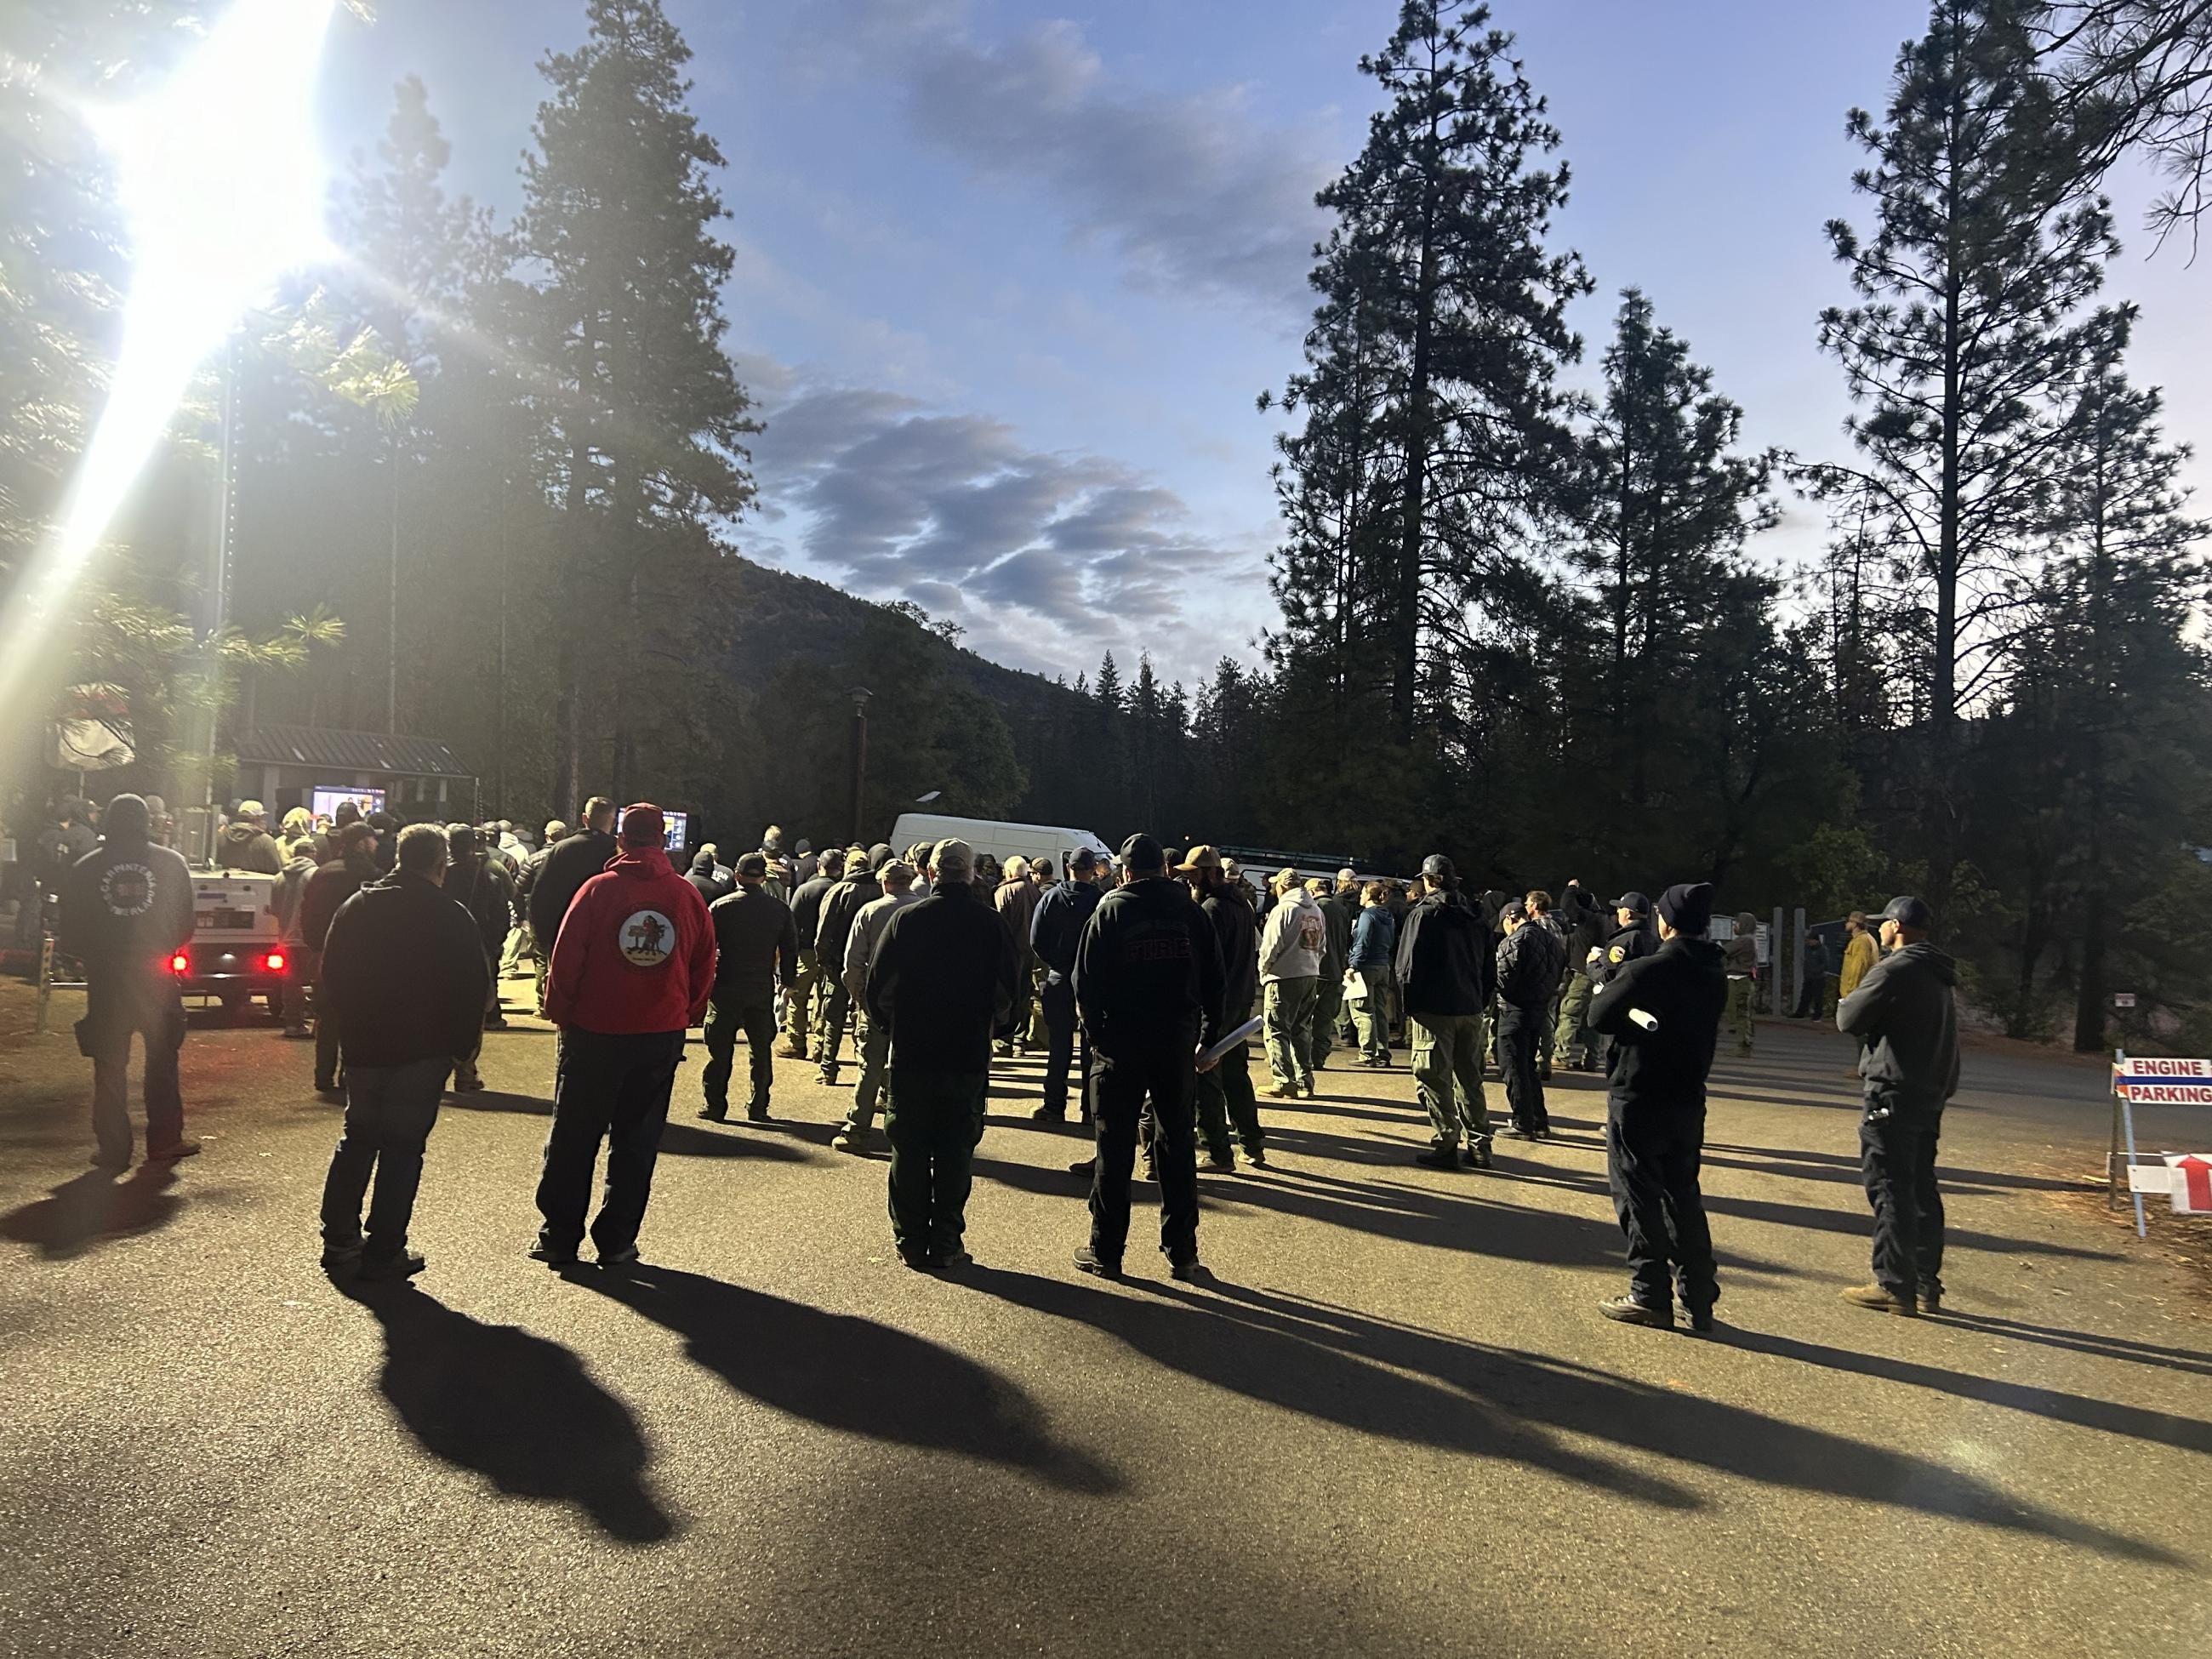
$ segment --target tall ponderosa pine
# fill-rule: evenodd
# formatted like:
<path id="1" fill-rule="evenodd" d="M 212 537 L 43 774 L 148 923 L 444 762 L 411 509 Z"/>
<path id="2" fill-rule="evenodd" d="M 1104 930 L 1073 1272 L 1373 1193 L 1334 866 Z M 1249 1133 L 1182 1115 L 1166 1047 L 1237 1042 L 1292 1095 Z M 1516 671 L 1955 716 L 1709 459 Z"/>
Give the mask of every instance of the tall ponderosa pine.
<path id="1" fill-rule="evenodd" d="M 1294 544 L 1277 568 L 1291 628 L 1316 615 L 1354 620 L 1387 665 L 1389 729 L 1401 745 L 1449 699 L 1449 667 L 1437 660 L 1464 640 L 1503 564 L 1515 560 L 1525 514 L 1560 454 L 1554 374 L 1579 349 L 1564 319 L 1567 301 L 1589 286 L 1579 260 L 1544 248 L 1553 212 L 1565 200 L 1567 173 L 1531 165 L 1559 142 L 1503 33 L 1490 28 L 1488 8 L 1468 0 L 1406 0 L 1392 40 L 1360 65 L 1389 94 L 1360 155 L 1316 199 L 1337 216 L 1310 279 L 1324 299 L 1306 346 L 1310 368 L 1290 385 L 1288 400 L 1308 413 L 1309 431 L 1287 451 Z M 1374 596 L 1371 627 L 1352 594 L 1313 592 L 1319 581 L 1344 586 L 1347 558 Z"/>
<path id="2" fill-rule="evenodd" d="M 686 106 L 688 47 L 656 0 L 590 0 L 586 44 L 541 62 L 553 94 L 540 106 L 524 169 L 525 207 L 515 230 L 521 258 L 543 279 L 528 338 L 532 359 L 552 380 L 544 412 L 553 433 L 552 480 L 563 519 L 565 626 L 559 652 L 562 749 L 558 801 L 573 805 L 592 685 L 605 685 L 612 791 L 623 795 L 635 780 L 639 736 L 688 681 L 682 669 L 702 642 L 688 636 L 701 608 L 696 585 L 712 580 L 715 556 L 708 526 L 740 514 L 754 497 L 743 441 L 759 428 L 721 342 L 726 327 L 720 295 L 735 256 L 712 228 L 726 212 L 710 177 L 724 158 Z"/>
<path id="3" fill-rule="evenodd" d="M 2128 945 L 2130 910 L 2168 884 L 2196 838 L 2206 761 L 2212 760 L 2206 655 L 2186 635 L 2208 588 L 2201 545 L 2208 526 L 2186 516 L 2178 473 L 2186 454 L 2163 441 L 2159 393 L 2129 386 L 2115 350 L 2102 359 L 2069 413 L 2064 469 L 2054 499 L 2049 565 L 2036 594 L 2040 622 L 2026 646 L 2014 700 L 1998 723 L 1997 752 L 2015 785 L 2019 988 L 2012 1012 L 2023 1036 L 2034 1030 L 2040 994 L 2036 975 L 2047 951 L 2063 940 L 2074 944 L 2075 1044 L 2086 1051 L 2103 1047 L 2113 950 Z"/>
<path id="4" fill-rule="evenodd" d="M 1700 661 L 1709 642 L 1745 615 L 1761 618 L 1775 585 L 1745 570 L 1739 558 L 1747 534 L 1772 518 L 1771 504 L 1762 499 L 1774 461 L 1770 454 L 1738 454 L 1741 408 L 1712 392 L 1711 372 L 1691 360 L 1686 343 L 1656 323 L 1650 300 L 1633 289 L 1626 292 L 1604 362 L 1605 386 L 1583 444 L 1583 465 L 1574 498 L 1582 532 L 1570 556 L 1595 588 L 1599 619 L 1589 660 L 1597 670 L 1595 714 L 1605 732 L 1599 770 L 1626 786 L 1625 806 L 1638 810 L 1649 800 L 1651 765 L 1678 741 L 1693 749 L 1711 735 L 1685 727 L 1687 703 L 1709 666 Z"/>
<path id="5" fill-rule="evenodd" d="M 2025 622 L 2032 569 L 2022 567 L 2049 496 L 2069 395 L 2107 325 L 2080 318 L 2115 249 L 2105 204 L 2070 194 L 2069 133 L 2051 85 L 2039 72 L 2032 27 L 2045 8 L 2034 0 L 1936 0 L 1927 35 L 1902 50 L 1884 125 L 1863 110 L 1851 112 L 1848 131 L 1874 159 L 1853 180 L 1875 207 L 1870 237 L 1838 219 L 1827 230 L 1861 302 L 1822 313 L 1819 338 L 1843 365 L 1856 412 L 1848 424 L 1861 459 L 1814 474 L 1841 524 L 1863 524 L 1889 561 L 1881 630 L 1893 638 L 1920 629 L 1928 642 L 1917 671 L 1929 729 L 1927 789 L 1920 806 L 1934 882 L 1942 890 L 1957 852 L 1960 799 L 1953 784 L 1960 717 L 1999 691 Z"/>

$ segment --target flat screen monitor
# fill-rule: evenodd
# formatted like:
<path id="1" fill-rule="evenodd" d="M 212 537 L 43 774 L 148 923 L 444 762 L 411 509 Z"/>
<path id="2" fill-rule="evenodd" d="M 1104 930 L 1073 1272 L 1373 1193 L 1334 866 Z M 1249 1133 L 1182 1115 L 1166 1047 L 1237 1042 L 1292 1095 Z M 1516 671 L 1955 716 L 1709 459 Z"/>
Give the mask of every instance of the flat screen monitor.
<path id="1" fill-rule="evenodd" d="M 386 793 L 382 788 L 330 786 L 317 786 L 311 790 L 309 805 L 311 811 L 318 821 L 333 817 L 340 802 L 349 799 L 356 802 L 364 818 L 386 808 Z"/>
<path id="2" fill-rule="evenodd" d="M 688 811 L 664 810 L 665 849 L 672 854 L 682 851 L 688 845 Z"/>

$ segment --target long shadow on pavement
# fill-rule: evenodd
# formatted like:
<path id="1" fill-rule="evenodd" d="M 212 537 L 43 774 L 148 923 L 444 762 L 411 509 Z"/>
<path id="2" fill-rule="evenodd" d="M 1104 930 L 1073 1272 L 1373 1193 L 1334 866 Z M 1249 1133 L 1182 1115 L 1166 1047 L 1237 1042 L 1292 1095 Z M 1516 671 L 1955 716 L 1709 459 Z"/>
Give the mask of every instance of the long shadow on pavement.
<path id="1" fill-rule="evenodd" d="M 1925 1389 L 1966 1400 L 1994 1404 L 2057 1421 L 2201 1453 L 2212 1453 L 2212 1423 L 2021 1383 L 1976 1376 L 1890 1357 L 1858 1352 L 1778 1334 L 1729 1328 L 1721 1339 L 1732 1346 L 1841 1371 Z"/>
<path id="2" fill-rule="evenodd" d="M 764 1139 L 754 1135 L 716 1131 L 672 1119 L 664 1127 L 659 1150 L 672 1156 L 760 1159 L 790 1162 L 820 1162 L 805 1151 L 781 1140 Z M 506 1092 L 486 1091 L 453 1097 L 447 1104 L 456 1109 L 532 1115 L 551 1116 L 555 1104 L 548 1098 Z"/>
<path id="3" fill-rule="evenodd" d="M 406 1284 L 362 1284 L 339 1281 L 340 1291 L 374 1314 L 383 1328 L 387 1355 L 379 1386 L 410 1432 L 426 1450 L 449 1464 L 485 1475 L 503 1494 L 574 1504 L 608 1535 L 625 1544 L 651 1544 L 669 1538 L 676 1528 L 645 1482 L 651 1450 L 629 1407 L 596 1382 L 570 1349 L 511 1326 L 485 1325 Z"/>
<path id="4" fill-rule="evenodd" d="M 856 1316 L 836 1314 L 714 1279 L 662 1267 L 641 1264 L 621 1274 L 580 1274 L 572 1281 L 610 1297 L 685 1338 L 690 1358 L 722 1377 L 733 1389 L 782 1412 L 845 1432 L 1025 1468 L 1069 1491 L 1106 1494 L 1121 1486 L 1117 1474 L 1082 1450 L 1054 1440 L 1042 1409 L 1018 1386 L 965 1355 L 896 1328 Z"/>
<path id="5" fill-rule="evenodd" d="M 1947 1307 L 1939 1317 L 1948 1323 L 1956 1323 L 1988 1334 L 2089 1355 L 2203 1376 L 2212 1376 L 2212 1353 L 2165 1346 L 2102 1334 L 2045 1326 Z"/>
<path id="6" fill-rule="evenodd" d="M 976 1267 L 954 1281 L 1037 1313 L 1092 1327 L 1115 1337 L 1158 1364 L 1248 1397 L 1390 1440 L 1531 1464 L 1665 1510 L 1703 1508 L 1703 1499 L 1675 1482 L 1584 1453 L 1515 1420 L 1512 1413 L 1474 1409 L 1459 1391 L 1374 1363 L 1371 1357 L 1307 1340 L 1297 1333 L 1212 1309 L 1151 1300 L 1015 1271 Z"/>
<path id="7" fill-rule="evenodd" d="M 2106 1555 L 2174 1566 L 2190 1565 L 2167 1549 L 2035 1506 L 1979 1479 L 1888 1448 L 1567 1361 L 1455 1338 L 1304 1298 L 1218 1283 L 1208 1293 L 1138 1280 L 1150 1296 L 1133 1297 L 1006 1273 L 973 1273 L 977 1288 L 1107 1332 L 1160 1364 L 1267 1402 L 1369 1431 L 1488 1455 L 1511 1457 L 1579 1479 L 1589 1469 L 1615 1477 L 1601 1482 L 1626 1491 L 1623 1478 L 1679 1497 L 1679 1507 L 1701 1507 L 1704 1500 L 1662 1479 L 1634 1473 L 1559 1446 L 1548 1431 L 1564 1431 L 1756 1483 L 1875 1503 L 2080 1543 Z M 1384 1401 L 1385 1422 L 1366 1420 Z"/>
<path id="8" fill-rule="evenodd" d="M 49 1195 L 0 1216 L 0 1236 L 37 1246 L 46 1260 L 71 1258 L 105 1241 L 153 1231 L 173 1220 L 183 1201 L 167 1190 L 176 1180 L 173 1165 L 149 1162 L 122 1180 L 109 1171 L 95 1169 L 52 1188 Z"/>

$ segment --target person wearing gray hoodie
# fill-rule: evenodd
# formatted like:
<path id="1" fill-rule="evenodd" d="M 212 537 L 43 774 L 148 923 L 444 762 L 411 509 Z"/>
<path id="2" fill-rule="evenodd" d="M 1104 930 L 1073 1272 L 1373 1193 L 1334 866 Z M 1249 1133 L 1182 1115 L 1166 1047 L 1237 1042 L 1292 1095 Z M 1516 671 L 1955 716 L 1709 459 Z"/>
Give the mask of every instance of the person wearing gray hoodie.
<path id="1" fill-rule="evenodd" d="M 1267 1093 L 1276 1098 L 1315 1095 L 1311 1024 L 1328 927 L 1320 907 L 1293 870 L 1286 867 L 1271 883 L 1279 900 L 1268 914 L 1261 940 L 1259 964 L 1262 986 L 1266 1045 L 1274 1080 Z"/>
<path id="2" fill-rule="evenodd" d="M 1860 1128 L 1864 1183 L 1874 1214 L 1872 1283 L 1844 1290 L 1843 1298 L 1860 1306 L 1900 1316 L 1939 1312 L 1944 1291 L 1941 1278 L 1945 1218 L 1935 1166 L 1943 1109 L 1960 1085 L 1960 1060 L 1954 990 L 1958 974 L 1954 959 L 1929 941 L 1935 919 L 1929 907 L 1917 896 L 1900 896 L 1883 910 L 1879 934 L 1886 953 L 1838 1006 L 1838 1030 L 1859 1038 L 1865 1109 Z"/>

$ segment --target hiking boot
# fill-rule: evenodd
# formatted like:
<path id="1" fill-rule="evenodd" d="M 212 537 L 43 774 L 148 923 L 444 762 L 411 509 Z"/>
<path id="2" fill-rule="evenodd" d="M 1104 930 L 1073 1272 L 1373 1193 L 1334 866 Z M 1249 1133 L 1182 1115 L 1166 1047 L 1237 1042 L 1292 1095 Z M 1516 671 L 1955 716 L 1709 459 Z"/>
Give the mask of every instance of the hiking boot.
<path id="1" fill-rule="evenodd" d="M 822 1068 L 819 1073 L 819 1081 L 823 1086 L 836 1086 L 839 1076 L 839 1067 L 834 1064 Z"/>
<path id="2" fill-rule="evenodd" d="M 579 1258 L 574 1247 L 562 1251 L 542 1241 L 530 1248 L 526 1254 L 530 1259 L 541 1262 L 558 1271 L 578 1266 Z"/>
<path id="3" fill-rule="evenodd" d="M 1296 1097 L 1297 1091 L 1296 1086 L 1278 1082 L 1271 1085 L 1265 1093 L 1267 1097 L 1279 1099 Z"/>
<path id="4" fill-rule="evenodd" d="M 1459 1150 L 1455 1144 L 1436 1143 L 1424 1152 L 1416 1155 L 1413 1161 L 1421 1166 L 1436 1169 L 1455 1170 L 1461 1167 Z"/>
<path id="5" fill-rule="evenodd" d="M 1922 1285 L 1918 1294 L 1918 1304 L 1922 1314 L 1931 1315 L 1941 1313 L 1944 1292 L 1943 1287 L 1939 1284 L 1930 1285 Z"/>
<path id="6" fill-rule="evenodd" d="M 1657 1328 L 1672 1329 L 1674 1322 L 1671 1308 L 1654 1308 L 1638 1300 L 1631 1294 L 1614 1298 L 1601 1300 L 1597 1306 L 1603 1316 L 1615 1322 Z"/>
<path id="7" fill-rule="evenodd" d="M 1467 1168 L 1477 1170 L 1489 1170 L 1494 1167 L 1491 1147 L 1486 1142 L 1470 1141 L 1466 1151 Z"/>
<path id="8" fill-rule="evenodd" d="M 1079 1272 L 1109 1279 L 1118 1279 L 1122 1272 L 1119 1258 L 1103 1258 L 1091 1246 L 1086 1244 L 1074 1252 L 1073 1265 Z"/>
<path id="9" fill-rule="evenodd" d="M 391 1255 L 371 1255 L 364 1254 L 360 1257 L 357 1277 L 364 1280 L 380 1280 L 410 1278 L 424 1271 L 427 1261 L 420 1253 L 404 1249 Z"/>
<path id="10" fill-rule="evenodd" d="M 1040 1106 L 1033 1110 L 1030 1115 L 1033 1121 L 1062 1123 L 1066 1121 L 1066 1105 L 1054 1106 L 1048 1104 Z"/>
<path id="11" fill-rule="evenodd" d="M 1208 1152 L 1203 1167 L 1212 1171 L 1224 1173 L 1233 1172 L 1236 1167 L 1235 1157 L 1230 1152 Z"/>
<path id="12" fill-rule="evenodd" d="M 1715 1319 L 1711 1308 L 1698 1309 L 1683 1304 L 1681 1310 L 1693 1333 L 1699 1334 L 1710 1334 L 1715 1330 Z"/>
<path id="13" fill-rule="evenodd" d="M 1178 1282 L 1202 1282 L 1212 1278 L 1211 1273 L 1195 1257 L 1186 1261 L 1170 1262 L 1170 1278 Z"/>
<path id="14" fill-rule="evenodd" d="M 337 1272 L 357 1267 L 362 1259 L 363 1249 L 362 1243 L 356 1241 L 349 1243 L 326 1244 L 322 1249 L 319 1260 L 321 1267 L 326 1272 Z"/>
<path id="15" fill-rule="evenodd" d="M 745 1112 L 746 1121 L 750 1122 L 763 1122 L 770 1120 L 769 1102 L 766 1097 L 762 1097 L 748 1102 Z"/>
<path id="16" fill-rule="evenodd" d="M 831 1150 L 854 1155 L 865 1155 L 871 1138 L 870 1131 L 848 1123 L 841 1126 L 840 1129 L 830 1143 Z"/>
<path id="17" fill-rule="evenodd" d="M 1253 1168 L 1264 1168 L 1268 1166 L 1264 1150 L 1258 1147 L 1247 1149 L 1245 1155 L 1247 1162 Z"/>
<path id="18" fill-rule="evenodd" d="M 957 1247 L 948 1251 L 937 1253 L 929 1258 L 928 1266 L 931 1271 L 956 1271 L 974 1265 L 974 1257 L 965 1249 Z"/>
<path id="19" fill-rule="evenodd" d="M 1878 1282 L 1845 1288 L 1840 1294 L 1841 1299 L 1857 1306 L 1877 1311 L 1904 1316 L 1916 1316 L 1918 1310 L 1911 1296 L 1900 1296 Z"/>
<path id="20" fill-rule="evenodd" d="M 805 1048 L 787 1038 L 776 1046 L 774 1051 L 778 1056 L 803 1061 L 808 1058 Z"/>
<path id="21" fill-rule="evenodd" d="M 149 1163 L 167 1163 L 199 1155 L 203 1150 L 201 1144 L 196 1141 L 181 1140 L 174 1144 L 159 1148 L 149 1147 L 146 1160 Z"/>
<path id="22" fill-rule="evenodd" d="M 603 1268 L 621 1268 L 638 1264 L 641 1257 L 638 1248 L 633 1243 L 611 1252 L 601 1250 L 597 1254 L 597 1264 Z"/>
<path id="23" fill-rule="evenodd" d="M 696 1115 L 702 1121 L 726 1124 L 728 1119 L 726 1106 L 708 1105 L 700 1109 Z"/>

